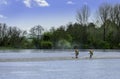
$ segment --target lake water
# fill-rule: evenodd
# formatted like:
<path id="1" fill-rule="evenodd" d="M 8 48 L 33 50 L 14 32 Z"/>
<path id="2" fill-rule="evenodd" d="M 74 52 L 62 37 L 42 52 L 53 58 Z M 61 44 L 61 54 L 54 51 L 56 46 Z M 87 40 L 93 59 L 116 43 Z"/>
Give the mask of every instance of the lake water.
<path id="1" fill-rule="evenodd" d="M 53 60 L 47 61 L 37 61 L 31 62 L 33 61 L 25 62 L 4 62 L 0 62 L 0 79 L 120 79 L 120 59 L 118 58 L 112 58 L 104 59 L 100 58 L 102 59 L 85 59 L 83 60 L 79 59 L 65 60 L 61 60 L 51 61 Z M 74 51 L 72 50 L 1 50 L 0 53 L 0 59 L 4 59 L 25 58 L 29 58 L 54 57 L 73 57 L 74 55 Z M 118 49 L 117 51 L 113 50 L 107 51 L 99 50 L 95 50 L 93 58 L 96 57 L 116 57 L 120 57 L 120 52 Z M 85 51 L 80 50 L 80 54 L 79 57 L 89 57 L 88 53 L 89 52 L 85 50 Z"/>
<path id="2" fill-rule="evenodd" d="M 71 50 L 36 50 L 32 49 L 34 50 L 0 50 L 0 58 L 4 59 L 7 58 L 11 59 L 18 58 L 34 58 L 49 57 L 74 57 L 74 50 L 69 49 Z M 120 50 L 94 50 L 94 53 L 93 58 L 96 57 L 120 57 Z M 79 50 L 79 57 L 89 57 L 89 53 L 88 55 L 89 51 L 88 53 L 89 50 Z"/>

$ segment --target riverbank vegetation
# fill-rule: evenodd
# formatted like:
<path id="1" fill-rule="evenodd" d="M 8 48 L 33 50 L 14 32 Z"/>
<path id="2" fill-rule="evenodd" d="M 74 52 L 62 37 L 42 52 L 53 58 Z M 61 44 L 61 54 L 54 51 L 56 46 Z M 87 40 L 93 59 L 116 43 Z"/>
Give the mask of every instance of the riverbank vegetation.
<path id="1" fill-rule="evenodd" d="M 4 23 L 0 23 L 0 47 L 15 48 L 33 48 L 46 49 L 50 49 L 69 48 L 74 48 L 76 45 L 78 48 L 87 49 L 91 48 L 102 49 L 120 49 L 120 4 L 110 5 L 112 4 L 110 4 L 105 3 L 100 6 L 95 14 L 91 14 L 90 11 L 89 7 L 86 5 L 85 5 L 77 11 L 76 16 L 76 22 L 74 23 L 71 22 L 66 25 L 63 25 L 58 28 L 56 28 L 52 27 L 49 31 L 44 31 L 44 29 L 41 25 L 37 25 L 32 28 L 31 28 L 29 32 L 22 30 L 16 27 L 10 26 Z M 95 15 L 91 17 L 95 19 L 94 20 L 93 22 L 89 22 L 91 15 Z"/>

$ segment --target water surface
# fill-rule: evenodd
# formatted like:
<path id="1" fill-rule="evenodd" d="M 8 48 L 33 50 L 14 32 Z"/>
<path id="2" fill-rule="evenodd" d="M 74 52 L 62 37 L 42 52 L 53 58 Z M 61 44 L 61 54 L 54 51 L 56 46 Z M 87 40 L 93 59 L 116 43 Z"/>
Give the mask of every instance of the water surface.
<path id="1" fill-rule="evenodd" d="M 68 49 L 70 50 L 0 50 L 0 58 L 4 59 L 5 58 L 12 58 L 10 59 L 15 58 L 33 58 L 48 57 L 74 57 L 74 50 L 72 49 Z M 94 50 L 94 54 L 93 57 L 120 57 L 120 50 Z M 79 57 L 89 57 L 89 53 L 88 55 L 89 51 L 88 53 L 89 50 L 81 50 L 80 48 L 79 53 Z"/>
<path id="2" fill-rule="evenodd" d="M 25 62 L 18 62 L 20 61 L 12 62 L 0 62 L 0 79 L 119 79 L 120 75 L 120 58 L 114 59 L 116 58 L 112 58 L 112 60 L 110 57 L 120 57 L 120 52 L 118 49 L 117 51 L 113 50 L 108 51 L 104 50 L 96 50 L 95 49 L 93 58 L 98 57 L 100 57 L 101 59 L 86 59 L 82 60 L 80 59 L 64 60 L 60 60 L 52 61 L 54 60 L 46 61 L 37 61 L 31 62 L 33 61 Z M 74 57 L 74 50 L 0 50 L 0 60 L 3 59 L 15 59 L 22 58 L 20 59 L 29 58 L 39 58 L 60 57 L 66 57 L 70 58 Z M 81 49 L 80 51 L 79 58 L 85 57 L 89 57 L 88 50 L 82 51 Z M 108 59 L 103 59 L 101 58 L 104 57 L 109 57 Z"/>
<path id="3" fill-rule="evenodd" d="M 120 75 L 120 59 L 103 59 L 99 60 L 71 60 L 57 61 L 53 61 L 37 62 L 0 62 L 0 79 L 119 79 Z"/>

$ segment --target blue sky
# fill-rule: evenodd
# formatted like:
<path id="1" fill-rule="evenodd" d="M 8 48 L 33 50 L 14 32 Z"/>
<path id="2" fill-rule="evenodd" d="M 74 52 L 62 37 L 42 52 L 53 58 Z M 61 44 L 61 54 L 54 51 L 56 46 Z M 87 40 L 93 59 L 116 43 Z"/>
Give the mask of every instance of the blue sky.
<path id="1" fill-rule="evenodd" d="M 76 14 L 77 10 L 81 8 L 84 4 L 87 4 L 90 8 L 92 13 L 94 13 L 101 4 L 106 2 L 109 3 L 113 4 L 120 3 L 120 0 L 0 0 L 0 23 L 6 23 L 6 24 L 11 26 L 15 26 L 19 27 L 19 28 L 24 30 L 28 30 L 32 27 L 39 24 L 40 25 L 44 27 L 46 29 L 50 29 L 52 27 L 59 27 L 59 26 L 68 24 L 70 22 L 76 22 Z"/>

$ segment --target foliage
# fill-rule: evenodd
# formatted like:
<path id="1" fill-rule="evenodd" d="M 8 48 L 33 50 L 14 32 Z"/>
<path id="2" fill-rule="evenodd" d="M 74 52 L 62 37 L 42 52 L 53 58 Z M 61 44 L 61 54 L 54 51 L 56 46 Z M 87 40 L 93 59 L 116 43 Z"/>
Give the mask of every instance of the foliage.
<path id="1" fill-rule="evenodd" d="M 58 48 L 62 48 L 63 49 L 68 48 L 66 49 L 71 48 L 71 46 L 70 42 L 66 41 L 68 40 L 63 39 L 61 40 L 59 40 L 57 44 L 58 44 L 57 47 Z"/>
<path id="2" fill-rule="evenodd" d="M 51 49 L 52 47 L 52 42 L 48 41 L 42 41 L 41 44 L 41 48 L 46 49 Z"/>
<path id="3" fill-rule="evenodd" d="M 25 34 L 26 36 L 26 31 L 23 31 L 16 27 L 9 27 L 5 24 L 2 24 L 1 22 L 0 27 L 0 47 L 8 47 L 19 48 L 24 47 L 24 46 L 23 42 L 24 44 L 26 40 Z"/>

